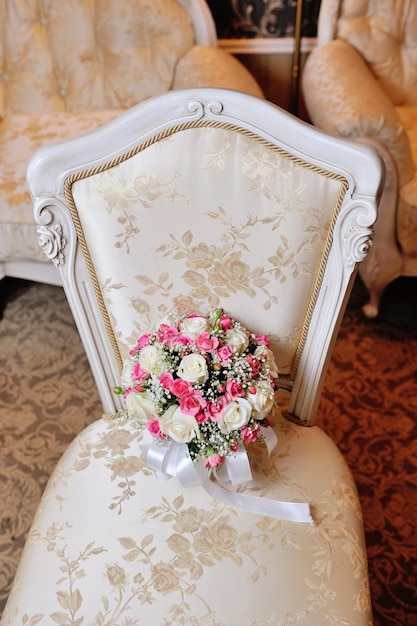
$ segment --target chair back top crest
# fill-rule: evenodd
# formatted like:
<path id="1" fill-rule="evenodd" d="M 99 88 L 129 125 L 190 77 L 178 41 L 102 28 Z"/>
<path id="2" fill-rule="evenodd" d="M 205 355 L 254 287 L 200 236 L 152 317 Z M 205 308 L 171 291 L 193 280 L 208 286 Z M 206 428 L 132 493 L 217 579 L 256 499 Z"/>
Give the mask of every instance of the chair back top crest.
<path id="1" fill-rule="evenodd" d="M 167 93 L 137 106 L 95 132 L 37 152 L 28 167 L 28 184 L 34 200 L 40 243 L 62 272 L 63 283 L 107 413 L 119 409 L 119 399 L 110 389 L 118 384 L 123 361 L 140 334 L 152 331 L 169 312 L 204 313 L 219 306 L 252 331 L 269 335 L 283 385 L 291 391 L 290 411 L 299 419 L 309 421 L 314 418 L 331 349 L 358 262 L 363 258 L 369 245 L 382 178 L 382 166 L 373 149 L 322 133 L 271 104 L 251 96 L 226 90 L 199 89 Z"/>

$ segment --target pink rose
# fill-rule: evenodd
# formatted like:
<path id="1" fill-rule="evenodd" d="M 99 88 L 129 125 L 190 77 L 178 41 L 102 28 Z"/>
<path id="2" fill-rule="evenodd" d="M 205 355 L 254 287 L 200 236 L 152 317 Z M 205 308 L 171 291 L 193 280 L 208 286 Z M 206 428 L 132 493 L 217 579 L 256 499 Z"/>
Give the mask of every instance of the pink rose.
<path id="1" fill-rule="evenodd" d="M 160 341 L 166 341 L 171 346 L 180 333 L 175 325 L 169 326 L 162 324 L 159 329 L 158 336 Z"/>
<path id="2" fill-rule="evenodd" d="M 230 317 L 228 316 L 221 316 L 220 321 L 219 319 L 220 326 L 224 332 L 230 329 L 232 325 L 232 321 Z"/>
<path id="3" fill-rule="evenodd" d="M 241 431 L 241 436 L 242 440 L 245 444 L 249 444 L 254 442 L 258 439 L 260 432 L 260 427 L 258 426 L 250 427 L 252 426 L 245 426 Z"/>
<path id="4" fill-rule="evenodd" d="M 207 458 L 205 462 L 205 468 L 210 469 L 208 468 L 216 467 L 222 464 L 225 458 L 218 454 L 213 454 L 208 457 Z"/>
<path id="5" fill-rule="evenodd" d="M 141 349 L 149 345 L 149 340 L 151 336 L 151 334 L 147 333 L 149 334 L 145 334 L 139 337 L 138 341 L 138 345 L 140 349 Z"/>
<path id="6" fill-rule="evenodd" d="M 259 359 L 255 357 L 251 354 L 247 355 L 246 359 L 250 366 L 253 378 L 257 378 L 259 375 L 261 367 L 261 363 Z"/>
<path id="7" fill-rule="evenodd" d="M 170 390 L 174 395 L 181 398 L 190 394 L 193 392 L 193 388 L 191 384 L 187 381 L 181 378 L 177 378 L 173 380 Z"/>
<path id="8" fill-rule="evenodd" d="M 227 403 L 227 400 L 225 396 L 221 396 L 215 402 L 210 400 L 205 408 L 204 412 L 207 417 L 213 421 L 219 421 L 221 413 L 224 407 Z"/>
<path id="9" fill-rule="evenodd" d="M 166 438 L 166 434 L 165 436 L 160 429 L 159 419 L 155 419 L 155 420 L 148 422 L 147 427 L 148 431 L 150 432 L 152 436 L 159 438 Z"/>
<path id="10" fill-rule="evenodd" d="M 204 409 L 207 404 L 200 391 L 196 390 L 192 395 L 188 395 L 180 397 L 180 408 L 183 413 L 192 415 L 196 416 L 203 409 Z"/>
<path id="11" fill-rule="evenodd" d="M 231 443 L 230 448 L 230 450 L 233 452 L 237 452 L 238 450 L 239 444 L 237 440 L 235 440 Z"/>
<path id="12" fill-rule="evenodd" d="M 149 378 L 149 373 L 143 370 L 140 365 L 139 363 L 135 363 L 133 367 L 132 378 L 133 381 L 137 381 L 139 382 L 145 380 L 148 376 Z"/>
<path id="13" fill-rule="evenodd" d="M 260 334 L 256 334 L 252 336 L 254 340 L 257 345 L 263 345 L 269 348 L 270 346 L 270 340 L 264 335 Z"/>
<path id="14" fill-rule="evenodd" d="M 151 336 L 150 334 L 144 334 L 138 338 L 136 346 L 129 351 L 129 354 L 133 356 L 143 348 L 149 345 L 149 340 Z"/>
<path id="15" fill-rule="evenodd" d="M 176 337 L 175 342 L 176 345 L 188 346 L 192 344 L 193 343 L 192 339 L 188 336 L 184 335 L 178 335 L 180 336 Z"/>
<path id="16" fill-rule="evenodd" d="M 163 387 L 169 391 L 172 391 L 172 386 L 174 381 L 172 373 L 168 372 L 165 372 L 159 377 L 159 381 Z"/>
<path id="17" fill-rule="evenodd" d="M 245 397 L 245 392 L 241 383 L 231 380 L 229 380 L 226 385 L 226 398 L 229 402 L 239 397 Z"/>
<path id="18" fill-rule="evenodd" d="M 233 354 L 233 349 L 231 345 L 227 344 L 222 346 L 217 350 L 217 355 L 219 359 L 222 363 L 227 363 L 230 358 Z"/>
<path id="19" fill-rule="evenodd" d="M 198 424 L 200 424 L 208 420 L 208 416 L 206 415 L 204 411 L 201 411 L 195 415 L 195 418 Z"/>
<path id="20" fill-rule="evenodd" d="M 197 347 L 202 350 L 211 352 L 217 348 L 219 344 L 217 337 L 211 335 L 206 330 L 197 337 L 196 342 Z"/>

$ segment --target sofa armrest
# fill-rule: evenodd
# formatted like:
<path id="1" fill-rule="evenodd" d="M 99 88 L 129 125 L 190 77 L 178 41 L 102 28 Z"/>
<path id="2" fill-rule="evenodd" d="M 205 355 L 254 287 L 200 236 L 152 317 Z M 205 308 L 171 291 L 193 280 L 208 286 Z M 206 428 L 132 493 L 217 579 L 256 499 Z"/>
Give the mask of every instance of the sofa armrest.
<path id="1" fill-rule="evenodd" d="M 183 89 L 193 87 L 216 87 L 232 89 L 254 95 L 263 98 L 263 93 L 253 76 L 235 57 L 218 48 L 207 46 L 193 46 L 179 61 L 176 67 L 172 89 Z"/>
<path id="2" fill-rule="evenodd" d="M 314 49 L 307 60 L 302 74 L 302 89 L 307 110 L 313 124 L 328 132 L 351 138 L 370 137 L 381 143 L 391 154 L 397 167 L 400 184 L 407 182 L 413 176 L 414 165 L 408 137 L 394 106 L 360 54 L 344 40 L 337 39 Z"/>

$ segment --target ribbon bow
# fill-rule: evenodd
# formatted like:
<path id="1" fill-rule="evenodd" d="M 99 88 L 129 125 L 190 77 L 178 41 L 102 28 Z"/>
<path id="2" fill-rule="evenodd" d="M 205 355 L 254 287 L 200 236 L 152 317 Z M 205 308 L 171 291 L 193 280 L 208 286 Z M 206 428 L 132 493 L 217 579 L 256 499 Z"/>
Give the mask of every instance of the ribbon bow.
<path id="1" fill-rule="evenodd" d="M 187 445 L 178 443 L 172 441 L 168 447 L 154 444 L 140 446 L 148 464 L 156 473 L 159 479 L 164 480 L 175 477 L 186 487 L 201 485 L 210 496 L 227 505 L 262 515 L 267 515 L 291 521 L 306 523 L 313 523 L 308 503 L 276 501 L 269 498 L 254 496 L 244 493 L 231 492 L 212 480 L 209 473 L 205 467 L 202 459 L 195 462 L 190 458 Z M 226 457 L 222 466 L 212 472 L 220 482 L 230 482 L 235 486 L 252 480 L 252 474 L 248 457 L 243 445 L 240 445 L 235 455 Z M 269 455 L 276 445 L 277 439 L 274 431 L 270 428 L 261 427 L 262 432 Z"/>

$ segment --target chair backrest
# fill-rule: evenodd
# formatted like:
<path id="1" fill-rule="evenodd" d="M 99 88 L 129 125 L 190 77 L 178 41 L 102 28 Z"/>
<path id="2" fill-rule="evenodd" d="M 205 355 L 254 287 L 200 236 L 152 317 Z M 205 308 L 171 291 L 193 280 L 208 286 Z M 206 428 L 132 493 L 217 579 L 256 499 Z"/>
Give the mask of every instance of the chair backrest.
<path id="1" fill-rule="evenodd" d="M 363 56 L 382 87 L 395 105 L 412 105 L 417 103 L 417 45 L 417 0 L 401 0 L 393 3 L 382 0 L 322 0 L 319 14 L 317 42 L 321 45 L 334 38 L 340 38 L 348 42 Z"/>
<path id="2" fill-rule="evenodd" d="M 27 0 L 23 3 L 12 0 L 0 0 L 0 7 L 0 112 L 29 114 L 66 110 L 71 111 L 105 109 L 125 109 L 171 88 L 177 62 L 195 45 L 216 45 L 217 41 L 214 22 L 205 0 L 98 0 Z"/>
<path id="3" fill-rule="evenodd" d="M 63 284 L 88 355 L 106 412 L 120 408 L 111 388 L 118 383 L 123 359 L 140 334 L 151 331 L 169 311 L 204 313 L 219 305 L 254 332 L 269 334 L 284 386 L 291 390 L 290 411 L 301 420 L 313 420 L 330 352 L 358 262 L 365 256 L 369 245 L 382 176 L 382 163 L 371 148 L 324 134 L 266 101 L 242 93 L 215 89 L 197 89 L 172 92 L 138 105 L 98 131 L 36 153 L 28 168 L 28 184 L 34 200 L 40 245 L 62 272 Z"/>

